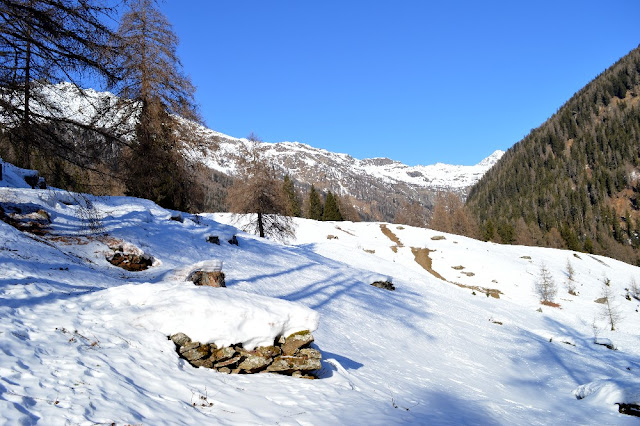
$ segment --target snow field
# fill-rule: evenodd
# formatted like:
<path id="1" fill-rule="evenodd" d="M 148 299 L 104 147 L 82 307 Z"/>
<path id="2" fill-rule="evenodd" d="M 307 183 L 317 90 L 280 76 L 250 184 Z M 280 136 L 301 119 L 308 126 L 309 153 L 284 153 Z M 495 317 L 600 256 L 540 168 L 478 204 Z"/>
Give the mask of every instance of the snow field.
<path id="1" fill-rule="evenodd" d="M 296 218 L 297 238 L 286 246 L 239 232 L 227 214 L 184 215 L 184 223 L 170 220 L 172 213 L 145 200 L 123 197 L 78 197 L 54 190 L 1 188 L 0 202 L 42 204 L 54 218 L 49 237 L 28 236 L 0 221 L 0 423 L 9 424 L 281 424 L 635 424 L 637 419 L 617 413 L 616 402 L 638 402 L 640 350 L 638 301 L 623 299 L 631 277 L 640 277 L 638 268 L 610 259 L 551 249 L 497 245 L 423 229 L 387 224 L 404 245 L 396 249 L 377 223 L 317 222 Z M 314 329 L 315 345 L 324 355 L 318 380 L 309 381 L 270 374 L 228 375 L 192 366 L 180 359 L 167 335 L 182 331 L 199 340 L 261 346 L 274 337 L 304 328 Z M 126 272 L 107 263 L 108 244 L 87 229 L 86 211 L 99 218 L 103 233 L 153 256 L 157 263 L 145 272 Z M 213 260 L 222 260 L 227 289 L 197 288 L 183 281 L 190 269 Z M 597 303 L 604 275 L 609 278 L 622 318 L 615 332 L 608 331 Z M 533 288 L 542 261 L 547 265 L 559 287 L 557 308 L 541 306 Z M 415 262 L 410 247 L 429 248 L 433 269 L 449 281 L 501 290 L 500 300 L 437 279 Z M 568 258 L 574 267 L 579 296 L 570 296 L 562 286 Z M 369 286 L 372 281 L 390 278 L 398 290 L 391 292 Z M 618 351 L 593 344 L 595 319 L 598 337 L 611 339 Z M 226 238 L 238 232 L 239 247 L 226 244 Z M 209 235 L 220 235 L 220 246 L 205 242 Z"/>

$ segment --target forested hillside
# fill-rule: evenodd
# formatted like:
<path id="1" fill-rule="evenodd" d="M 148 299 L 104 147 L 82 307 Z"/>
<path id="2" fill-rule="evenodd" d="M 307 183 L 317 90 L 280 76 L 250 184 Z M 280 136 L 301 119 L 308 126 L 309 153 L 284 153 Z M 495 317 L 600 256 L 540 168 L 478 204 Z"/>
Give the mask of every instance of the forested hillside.
<path id="1" fill-rule="evenodd" d="M 467 204 L 483 227 L 485 239 L 492 239 L 507 243 L 561 247 L 611 256 L 631 263 L 640 263 L 640 99 L 640 48 L 636 48 L 578 92 L 549 119 L 509 150 L 498 163 L 471 189 Z"/>

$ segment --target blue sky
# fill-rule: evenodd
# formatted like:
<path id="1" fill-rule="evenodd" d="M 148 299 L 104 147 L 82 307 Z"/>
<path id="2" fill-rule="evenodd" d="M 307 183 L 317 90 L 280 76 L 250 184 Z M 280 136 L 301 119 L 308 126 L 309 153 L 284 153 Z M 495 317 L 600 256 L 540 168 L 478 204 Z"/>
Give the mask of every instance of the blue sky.
<path id="1" fill-rule="evenodd" d="M 640 43 L 640 3 L 636 0 L 585 1 L 413 1 L 255 1 L 167 0 L 160 5 L 180 39 L 179 53 L 186 72 L 197 87 L 197 99 L 207 126 L 235 137 L 244 137 L 253 132 L 268 142 L 297 141 L 360 158 L 387 157 L 412 165 L 440 162 L 473 165 L 497 149 L 507 149 L 548 118 L 579 89 Z"/>

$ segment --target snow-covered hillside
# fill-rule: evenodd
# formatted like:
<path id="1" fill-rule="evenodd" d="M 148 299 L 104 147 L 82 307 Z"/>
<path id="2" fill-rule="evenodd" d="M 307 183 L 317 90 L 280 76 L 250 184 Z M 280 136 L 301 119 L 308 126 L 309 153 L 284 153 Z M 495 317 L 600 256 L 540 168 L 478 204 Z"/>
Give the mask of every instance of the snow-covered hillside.
<path id="1" fill-rule="evenodd" d="M 0 424 L 292 424 L 637 424 L 637 418 L 618 413 L 618 403 L 640 404 L 640 301 L 625 298 L 632 279 L 640 282 L 640 269 L 608 258 L 552 249 L 497 245 L 423 229 L 380 223 L 318 222 L 296 219 L 297 238 L 286 246 L 236 231 L 228 214 L 184 215 L 184 222 L 170 220 L 175 214 L 144 200 L 124 197 L 84 197 L 60 191 L 16 188 L 21 171 L 5 166 L 0 194 L 2 208 L 43 209 L 51 216 L 51 225 L 41 236 L 25 233 L 0 220 Z M 312 329 L 323 360 L 315 381 L 271 374 L 229 375 L 194 367 L 180 359 L 167 335 L 177 332 L 191 333 L 206 341 L 244 343 L 250 348 L 275 336 L 306 328 Z M 154 257 L 153 266 L 144 272 L 127 272 L 108 263 L 104 258 L 113 241 Z M 198 263 L 222 259 L 228 288 L 195 287 L 184 278 Z M 543 262 L 558 285 L 557 307 L 542 306 L 533 288 Z M 622 314 L 613 332 L 601 315 L 603 304 L 593 302 L 601 296 L 604 278 L 609 278 L 615 308 Z M 566 293 L 567 261 L 573 266 L 577 296 Z M 374 281 L 391 279 L 395 292 L 369 286 Z M 609 339 L 617 350 L 594 344 L 594 333 L 602 343 Z M 220 235 L 221 246 L 205 242 L 210 235 Z M 500 290 L 499 299 L 485 295 L 482 289 Z M 224 242 L 237 233 L 239 247 Z"/>

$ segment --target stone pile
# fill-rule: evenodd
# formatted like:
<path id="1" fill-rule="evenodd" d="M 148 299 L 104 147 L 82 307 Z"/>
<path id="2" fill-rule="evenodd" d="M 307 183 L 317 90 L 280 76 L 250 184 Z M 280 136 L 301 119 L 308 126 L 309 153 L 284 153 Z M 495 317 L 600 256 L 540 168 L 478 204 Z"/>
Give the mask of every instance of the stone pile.
<path id="1" fill-rule="evenodd" d="M 211 368 L 223 373 L 232 374 L 275 373 L 297 377 L 313 379 L 312 372 L 321 368 L 321 352 L 308 346 L 314 341 L 312 334 L 307 330 L 276 339 L 273 346 L 258 347 L 253 350 L 244 349 L 241 344 L 219 348 L 214 343 L 207 343 L 193 342 L 185 333 L 178 333 L 169 337 L 174 343 L 179 356 L 195 367 Z"/>

